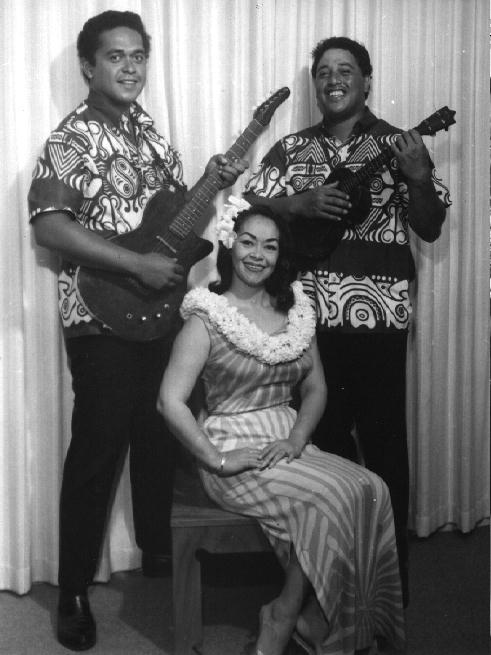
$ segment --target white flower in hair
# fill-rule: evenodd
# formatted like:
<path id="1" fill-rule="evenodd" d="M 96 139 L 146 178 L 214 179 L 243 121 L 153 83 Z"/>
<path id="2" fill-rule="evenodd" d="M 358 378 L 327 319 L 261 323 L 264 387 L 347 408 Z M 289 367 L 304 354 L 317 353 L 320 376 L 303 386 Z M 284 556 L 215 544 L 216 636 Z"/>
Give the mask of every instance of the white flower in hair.
<path id="1" fill-rule="evenodd" d="M 224 209 L 225 210 L 217 222 L 216 228 L 218 240 L 222 242 L 227 249 L 231 248 L 237 236 L 237 235 L 234 229 L 235 225 L 235 219 L 239 213 L 251 207 L 250 203 L 241 198 L 230 195 L 228 199 L 228 204 L 225 204 Z"/>

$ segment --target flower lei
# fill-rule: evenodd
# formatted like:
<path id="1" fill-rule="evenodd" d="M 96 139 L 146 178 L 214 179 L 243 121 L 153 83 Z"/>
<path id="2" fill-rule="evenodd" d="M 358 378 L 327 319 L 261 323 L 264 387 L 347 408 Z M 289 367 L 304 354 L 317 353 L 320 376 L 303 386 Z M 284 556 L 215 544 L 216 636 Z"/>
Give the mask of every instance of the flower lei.
<path id="1" fill-rule="evenodd" d="M 308 297 L 303 291 L 301 281 L 292 282 L 292 286 L 295 302 L 288 312 L 286 330 L 276 334 L 270 335 L 261 330 L 235 307 L 231 305 L 225 297 L 214 293 L 203 287 L 197 287 L 187 293 L 180 308 L 181 316 L 185 319 L 195 312 L 204 312 L 219 332 L 241 352 L 254 357 L 263 363 L 272 365 L 297 359 L 309 346 L 315 331 L 316 321 L 315 314 Z"/>
<path id="2" fill-rule="evenodd" d="M 218 220 L 216 226 L 217 237 L 219 241 L 221 241 L 227 249 L 231 248 L 237 236 L 237 235 L 234 229 L 235 225 L 235 219 L 240 212 L 252 206 L 242 198 L 238 198 L 232 195 L 230 195 L 228 199 L 229 203 L 225 205 L 225 211 Z"/>

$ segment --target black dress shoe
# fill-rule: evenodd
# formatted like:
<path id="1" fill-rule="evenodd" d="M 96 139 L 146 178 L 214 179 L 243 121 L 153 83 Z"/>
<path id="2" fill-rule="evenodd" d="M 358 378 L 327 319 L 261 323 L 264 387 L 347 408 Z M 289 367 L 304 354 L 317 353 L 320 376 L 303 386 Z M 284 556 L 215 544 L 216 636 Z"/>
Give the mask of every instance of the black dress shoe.
<path id="1" fill-rule="evenodd" d="M 88 650 L 96 644 L 96 626 L 90 608 L 86 593 L 76 595 L 61 591 L 59 600 L 58 609 L 57 637 L 59 642 L 67 648 L 76 651 Z"/>
<path id="2" fill-rule="evenodd" d="M 147 553 L 149 552 L 143 552 L 142 557 L 142 572 L 145 577 L 162 578 L 169 577 L 172 572 L 172 560 L 170 555 Z"/>

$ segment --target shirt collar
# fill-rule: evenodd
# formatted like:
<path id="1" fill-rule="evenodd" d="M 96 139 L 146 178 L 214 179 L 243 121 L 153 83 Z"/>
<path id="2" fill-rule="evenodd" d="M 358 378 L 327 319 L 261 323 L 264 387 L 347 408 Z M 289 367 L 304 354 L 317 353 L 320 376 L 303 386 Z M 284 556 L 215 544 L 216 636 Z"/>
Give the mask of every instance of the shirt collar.
<path id="1" fill-rule="evenodd" d="M 121 118 L 125 113 L 118 107 L 111 103 L 107 97 L 99 92 L 91 89 L 86 101 L 87 106 L 94 112 L 98 114 L 98 117 L 111 126 L 121 128 Z M 145 113 L 137 102 L 132 102 L 127 113 L 134 122 L 138 123 L 144 128 L 152 125 L 153 122 L 149 115 Z"/>
<path id="2" fill-rule="evenodd" d="M 363 115 L 360 118 L 355 124 L 352 131 L 351 136 L 357 136 L 363 133 L 369 133 L 371 128 L 375 125 L 378 121 L 377 117 L 371 112 L 367 106 L 365 106 Z M 327 126 L 323 120 L 320 124 L 321 129 L 324 134 L 328 134 L 327 130 Z"/>

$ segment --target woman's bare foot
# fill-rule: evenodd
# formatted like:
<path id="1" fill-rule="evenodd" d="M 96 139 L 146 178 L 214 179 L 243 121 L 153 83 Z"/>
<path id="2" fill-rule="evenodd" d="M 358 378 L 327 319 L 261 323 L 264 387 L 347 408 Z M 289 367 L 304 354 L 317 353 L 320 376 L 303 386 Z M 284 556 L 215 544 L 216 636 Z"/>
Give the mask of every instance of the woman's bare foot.
<path id="1" fill-rule="evenodd" d="M 295 625 L 297 617 L 286 613 L 282 609 L 274 600 L 270 603 L 262 607 L 260 611 L 260 620 L 259 635 L 256 644 L 256 651 L 257 655 L 282 655 L 286 648 Z"/>

